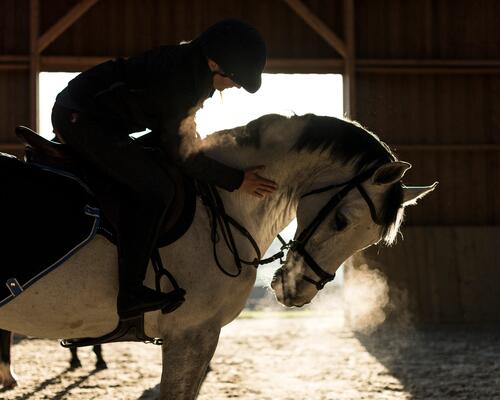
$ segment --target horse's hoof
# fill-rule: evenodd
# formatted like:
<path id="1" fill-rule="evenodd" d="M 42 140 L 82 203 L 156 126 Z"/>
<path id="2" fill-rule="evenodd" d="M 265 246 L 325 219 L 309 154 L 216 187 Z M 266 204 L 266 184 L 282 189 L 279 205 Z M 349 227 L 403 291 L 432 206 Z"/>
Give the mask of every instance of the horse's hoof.
<path id="1" fill-rule="evenodd" d="M 81 362 L 77 359 L 75 360 L 70 360 L 70 369 L 73 370 L 82 367 Z"/>
<path id="2" fill-rule="evenodd" d="M 108 368 L 106 362 L 104 361 L 98 361 L 95 366 L 95 369 L 98 370 L 103 370 Z"/>
<path id="3" fill-rule="evenodd" d="M 11 370 L 10 364 L 4 363 L 5 362 L 0 362 L 0 384 L 3 388 L 3 390 L 8 390 L 13 388 L 18 385 L 17 384 L 15 377 L 16 376 L 13 370 Z"/>
<path id="4" fill-rule="evenodd" d="M 6 390 L 10 390 L 16 387 L 18 384 L 16 380 L 12 378 L 13 379 L 7 379 L 2 382 L 3 389 Z"/>

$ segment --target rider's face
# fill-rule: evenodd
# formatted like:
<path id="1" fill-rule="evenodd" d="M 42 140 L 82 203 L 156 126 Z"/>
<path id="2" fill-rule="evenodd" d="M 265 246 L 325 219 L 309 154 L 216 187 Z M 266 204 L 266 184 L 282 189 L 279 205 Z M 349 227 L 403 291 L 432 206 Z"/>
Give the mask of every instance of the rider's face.
<path id="1" fill-rule="evenodd" d="M 208 64 L 210 69 L 213 73 L 213 85 L 214 89 L 221 91 L 230 88 L 234 87 L 239 88 L 242 87 L 236 83 L 222 71 L 218 64 L 213 61 L 209 59 Z"/>

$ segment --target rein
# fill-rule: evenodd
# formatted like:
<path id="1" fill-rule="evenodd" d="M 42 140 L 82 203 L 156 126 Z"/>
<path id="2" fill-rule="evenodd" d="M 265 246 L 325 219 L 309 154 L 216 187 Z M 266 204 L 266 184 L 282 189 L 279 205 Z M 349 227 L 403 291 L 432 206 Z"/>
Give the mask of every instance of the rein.
<path id="1" fill-rule="evenodd" d="M 214 186 L 197 182 L 197 188 L 204 204 L 207 208 L 209 213 L 214 258 L 219 269 L 226 275 L 232 277 L 239 277 L 245 264 L 256 268 L 260 265 L 267 264 L 279 259 L 282 265 L 285 250 L 297 251 L 304 259 L 307 265 L 317 276 L 320 280 L 316 281 L 304 275 L 303 280 L 314 285 L 320 291 L 326 284 L 335 278 L 335 274 L 330 274 L 318 264 L 305 248 L 307 243 L 319 226 L 325 219 L 350 191 L 355 188 L 359 191 L 369 208 L 372 219 L 376 224 L 381 225 L 373 202 L 361 184 L 373 175 L 375 169 L 370 169 L 358 175 L 349 181 L 338 184 L 334 184 L 311 191 L 301 196 L 301 198 L 325 192 L 335 188 L 342 187 L 320 210 L 316 216 L 300 234 L 297 239 L 287 242 L 279 235 L 277 236 L 282 244 L 280 251 L 268 258 L 262 260 L 260 250 L 254 238 L 243 226 L 226 213 L 222 200 L 217 190 Z M 218 258 L 216 245 L 220 240 L 218 229 L 219 224 L 222 236 L 226 245 L 233 256 L 237 269 L 236 273 L 229 272 L 222 266 Z M 252 261 L 241 259 L 232 233 L 231 226 L 237 229 L 250 243 L 255 251 L 256 256 Z"/>
<path id="2" fill-rule="evenodd" d="M 261 252 L 255 240 L 248 230 L 226 213 L 222 200 L 216 188 L 212 185 L 204 184 L 197 181 L 197 189 L 205 206 L 208 208 L 211 228 L 211 238 L 213 246 L 213 252 L 214 258 L 219 269 L 226 275 L 232 277 L 238 277 L 241 273 L 244 265 L 252 266 L 256 268 L 260 265 L 270 263 L 284 256 L 283 247 L 281 251 L 270 257 L 265 259 L 261 259 Z M 218 228 L 219 224 L 222 236 L 226 245 L 233 256 L 237 271 L 236 273 L 229 272 L 221 264 L 218 257 L 216 245 L 220 240 L 218 233 Z M 249 241 L 253 248 L 256 256 L 252 261 L 241 259 L 232 233 L 231 226 L 235 228 Z M 279 235 L 278 236 L 281 242 L 285 245 L 284 239 Z"/>

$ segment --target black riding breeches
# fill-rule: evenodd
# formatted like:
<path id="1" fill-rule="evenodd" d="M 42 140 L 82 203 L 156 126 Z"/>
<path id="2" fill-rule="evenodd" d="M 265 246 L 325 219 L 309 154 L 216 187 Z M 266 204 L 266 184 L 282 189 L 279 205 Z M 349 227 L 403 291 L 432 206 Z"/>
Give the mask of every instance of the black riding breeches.
<path id="1" fill-rule="evenodd" d="M 144 279 L 149 259 L 156 242 L 168 208 L 172 201 L 175 189 L 172 181 L 163 167 L 147 152 L 127 136 L 115 131 L 101 122 L 56 105 L 52 112 L 52 123 L 57 134 L 82 162 L 86 164 L 109 184 L 96 189 L 98 199 L 106 198 L 106 205 L 102 210 L 116 228 L 119 260 L 120 289 L 141 284 Z M 102 189 L 112 187 L 112 190 Z"/>

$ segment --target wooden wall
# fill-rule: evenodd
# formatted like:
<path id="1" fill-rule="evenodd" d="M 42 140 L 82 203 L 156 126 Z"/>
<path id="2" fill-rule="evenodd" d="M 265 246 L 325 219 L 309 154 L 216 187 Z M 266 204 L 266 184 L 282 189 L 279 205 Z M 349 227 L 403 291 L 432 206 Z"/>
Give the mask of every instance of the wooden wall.
<path id="1" fill-rule="evenodd" d="M 392 248 L 372 249 L 364 253 L 364 260 L 358 260 L 358 264 L 366 262 L 373 267 L 378 268 L 386 273 L 391 291 L 394 309 L 389 320 L 397 320 L 402 312 L 408 310 L 411 319 L 417 323 L 497 323 L 500 319 L 500 296 L 498 296 L 498 250 L 500 246 L 500 226 L 458 226 L 407 226 L 404 230 L 404 241 Z"/>
<path id="2" fill-rule="evenodd" d="M 302 0 L 303 4 L 348 46 L 348 54 L 344 57 L 308 26 L 290 6 L 291 0 L 100 0 L 93 4 L 93 0 L 0 0 L 0 151 L 20 153 L 13 134 L 14 126 L 20 124 L 35 126 L 34 99 L 37 70 L 81 70 L 108 58 L 131 55 L 163 43 L 174 43 L 191 38 L 219 19 L 229 17 L 242 18 L 258 27 L 268 43 L 270 59 L 267 69 L 272 72 L 346 72 L 346 100 L 354 117 L 389 143 L 401 158 L 412 163 L 415 167 L 407 174 L 406 183 L 423 184 L 441 181 L 437 191 L 407 212 L 406 239 L 384 254 L 381 268 L 396 286 L 406 288 L 410 295 L 415 318 L 422 321 L 469 321 L 471 315 L 488 320 L 500 320 L 494 291 L 483 291 L 480 283 L 468 287 L 469 293 L 461 302 L 469 307 L 456 308 L 455 299 L 435 305 L 421 287 L 437 287 L 438 293 L 458 293 L 471 272 L 457 266 L 452 257 L 460 257 L 460 262 L 479 272 L 485 284 L 499 281 L 500 275 L 495 269 L 481 265 L 484 260 L 495 259 L 497 246 L 491 236 L 500 222 L 500 101 L 500 1 L 494 0 Z M 40 53 L 36 53 L 37 39 L 49 32 L 77 6 L 85 3 L 93 5 Z M 467 251 L 462 248 L 469 240 L 477 244 Z M 483 306 L 481 314 L 465 311 Z M 441 275 L 428 273 L 430 267 Z"/>
<path id="3" fill-rule="evenodd" d="M 500 322 L 500 305 L 495 287 L 500 278 L 498 265 L 500 209 L 500 80 L 499 60 L 500 48 L 500 2 L 489 0 L 476 1 L 358 0 L 356 4 L 356 56 L 361 60 L 357 72 L 357 99 L 356 118 L 394 145 L 399 158 L 413 163 L 413 168 L 404 179 L 408 184 L 429 184 L 437 180 L 440 184 L 435 192 L 407 211 L 403 240 L 390 249 L 376 249 L 366 252 L 366 256 L 387 276 L 393 288 L 405 290 L 410 300 L 409 306 L 415 322 Z"/>
<path id="4" fill-rule="evenodd" d="M 177 43 L 184 40 L 190 40 L 209 26 L 221 19 L 231 17 L 243 19 L 256 26 L 265 38 L 272 58 L 283 58 L 334 57 L 335 53 L 327 44 L 317 38 L 316 34 L 282 1 L 252 0 L 226 1 L 184 0 L 100 0 L 44 52 L 45 55 L 62 56 L 104 56 L 131 55 L 165 43 Z M 68 8 L 69 3 L 77 3 L 77 1 L 59 0 L 51 0 L 51 7 L 41 7 L 41 32 L 49 28 Z M 315 0 L 308 3 L 313 10 L 321 11 L 329 25 L 341 28 L 339 7 L 340 1 Z M 281 27 L 276 30 L 276 23 Z M 294 43 L 285 47 L 286 43 Z"/>

